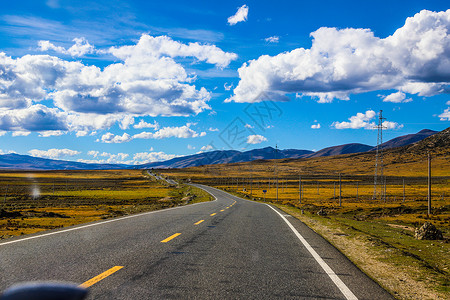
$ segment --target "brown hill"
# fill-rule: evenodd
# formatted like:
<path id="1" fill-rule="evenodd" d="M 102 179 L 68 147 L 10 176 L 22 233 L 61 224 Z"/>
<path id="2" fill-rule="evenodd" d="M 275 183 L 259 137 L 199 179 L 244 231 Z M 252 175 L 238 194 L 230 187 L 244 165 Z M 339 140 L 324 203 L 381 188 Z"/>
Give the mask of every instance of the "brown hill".
<path id="1" fill-rule="evenodd" d="M 428 137 L 416 143 L 399 148 L 397 151 L 404 151 L 408 153 L 421 154 L 426 154 L 429 150 L 431 154 L 437 156 L 448 156 L 450 153 L 450 126 L 449 128 Z"/>

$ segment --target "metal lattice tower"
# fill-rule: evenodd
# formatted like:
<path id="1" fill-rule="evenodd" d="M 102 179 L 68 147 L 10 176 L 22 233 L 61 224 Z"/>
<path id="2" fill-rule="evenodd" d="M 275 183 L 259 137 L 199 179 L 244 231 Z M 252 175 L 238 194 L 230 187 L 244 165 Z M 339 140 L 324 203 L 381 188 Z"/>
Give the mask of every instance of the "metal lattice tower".
<path id="1" fill-rule="evenodd" d="M 383 142 L 383 128 L 387 128 L 383 126 L 383 120 L 387 120 L 382 115 L 382 110 L 380 110 L 379 115 L 378 121 L 378 125 L 375 127 L 378 131 L 377 139 L 376 156 L 375 166 L 374 185 L 373 199 L 377 199 L 377 186 L 381 184 L 380 193 L 380 199 L 383 199 L 384 195 L 384 186 L 385 180 L 384 175 L 383 154 L 383 150 L 381 146 Z"/>

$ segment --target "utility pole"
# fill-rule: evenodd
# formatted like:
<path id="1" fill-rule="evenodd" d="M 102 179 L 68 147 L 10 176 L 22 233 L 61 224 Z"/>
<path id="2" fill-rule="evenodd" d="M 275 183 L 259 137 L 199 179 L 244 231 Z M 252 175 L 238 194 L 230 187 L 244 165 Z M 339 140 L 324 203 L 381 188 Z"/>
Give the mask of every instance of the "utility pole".
<path id="1" fill-rule="evenodd" d="M 335 201 L 336 197 L 336 182 L 333 182 L 334 193 L 333 194 L 333 201 Z"/>
<path id="2" fill-rule="evenodd" d="M 428 152 L 428 200 L 428 215 L 431 215 L 431 156 L 429 150 Z"/>
<path id="3" fill-rule="evenodd" d="M 405 180 L 403 177 L 403 202 L 405 202 Z"/>
<path id="4" fill-rule="evenodd" d="M 277 163 L 276 161 L 277 157 L 278 148 L 277 147 L 277 143 L 276 145 L 275 160 L 275 164 L 276 180 L 276 200 L 278 203 L 278 178 Z"/>
<path id="5" fill-rule="evenodd" d="M 301 180 L 301 176 L 299 176 L 299 204 L 303 203 L 302 202 L 302 191 Z"/>
<path id="6" fill-rule="evenodd" d="M 343 206 L 342 205 L 341 198 L 341 173 L 339 173 L 339 207 Z"/>
<path id="7" fill-rule="evenodd" d="M 377 137 L 376 158 L 375 165 L 374 186 L 373 199 L 377 199 L 377 193 L 378 177 L 377 179 L 378 176 L 382 185 L 383 183 L 383 173 L 384 169 L 383 164 L 383 150 L 381 146 L 383 142 L 383 120 L 387 119 L 382 117 L 382 110 L 380 110 L 379 114 L 378 125 L 374 128 L 377 128 L 378 132 Z M 381 187 L 381 191 L 380 198 L 382 198 L 383 191 L 383 187 Z"/>

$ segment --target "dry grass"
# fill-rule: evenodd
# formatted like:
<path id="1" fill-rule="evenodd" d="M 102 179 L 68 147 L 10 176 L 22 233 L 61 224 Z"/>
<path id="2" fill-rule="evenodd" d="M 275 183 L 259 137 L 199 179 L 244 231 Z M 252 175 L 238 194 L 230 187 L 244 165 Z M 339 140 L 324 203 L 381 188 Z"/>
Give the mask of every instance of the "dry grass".
<path id="1" fill-rule="evenodd" d="M 84 223 L 119 216 L 210 200 L 210 195 L 198 188 L 182 185 L 177 187 L 169 186 L 164 182 L 159 182 L 150 179 L 144 171 L 136 170 L 116 170 L 112 171 L 67 171 L 47 172 L 0 172 L 0 191 L 4 193 L 0 198 L 0 239 L 5 238 Z M 32 193 L 37 190 L 37 194 Z"/>

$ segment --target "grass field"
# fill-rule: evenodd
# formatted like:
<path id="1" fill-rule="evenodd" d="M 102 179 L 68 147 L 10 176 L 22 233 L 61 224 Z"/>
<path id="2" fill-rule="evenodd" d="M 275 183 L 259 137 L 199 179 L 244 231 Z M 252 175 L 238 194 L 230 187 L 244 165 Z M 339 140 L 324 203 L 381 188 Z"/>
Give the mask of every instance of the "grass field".
<path id="1" fill-rule="evenodd" d="M 327 239 L 345 254 L 363 270 L 399 299 L 447 299 L 450 292 L 450 248 L 449 244 L 450 226 L 450 157 L 436 155 L 432 161 L 432 215 L 427 215 L 427 157 L 409 155 L 401 156 L 397 153 L 389 153 L 385 158 L 386 187 L 379 184 L 374 198 L 374 155 L 364 153 L 298 160 L 288 159 L 273 161 L 256 161 L 249 163 L 204 166 L 177 170 L 161 170 L 161 174 L 182 180 L 211 185 L 243 198 L 269 202 L 294 215 Z M 414 239 L 414 230 L 426 221 L 430 221 L 442 231 L 446 240 L 435 241 L 419 240 Z"/>
<path id="2" fill-rule="evenodd" d="M 170 186 L 165 181 L 158 181 L 148 175 L 145 171 L 137 170 L 114 170 L 112 171 L 68 171 L 46 172 L 0 172 L 0 239 L 99 220 L 124 215 L 211 200 L 210 195 L 200 189 L 186 185 Z"/>

